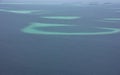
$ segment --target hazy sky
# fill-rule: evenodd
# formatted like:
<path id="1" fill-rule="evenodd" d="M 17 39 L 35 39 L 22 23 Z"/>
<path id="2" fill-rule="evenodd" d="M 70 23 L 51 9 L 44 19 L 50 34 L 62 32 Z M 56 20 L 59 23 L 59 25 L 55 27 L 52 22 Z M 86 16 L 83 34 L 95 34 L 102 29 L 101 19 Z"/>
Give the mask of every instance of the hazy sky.
<path id="1" fill-rule="evenodd" d="M 52 4 L 52 2 L 56 3 L 54 2 L 120 2 L 120 0 L 2 0 L 0 1 L 9 2 L 48 2 L 46 3 L 51 2 Z"/>

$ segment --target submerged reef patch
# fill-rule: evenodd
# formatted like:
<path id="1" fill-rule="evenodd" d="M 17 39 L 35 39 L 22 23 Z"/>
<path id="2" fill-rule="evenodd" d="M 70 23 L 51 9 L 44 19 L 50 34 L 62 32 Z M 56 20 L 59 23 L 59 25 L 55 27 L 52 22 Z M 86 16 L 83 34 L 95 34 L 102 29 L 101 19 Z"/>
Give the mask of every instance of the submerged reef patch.
<path id="1" fill-rule="evenodd" d="M 55 27 L 64 26 L 62 27 L 67 26 L 71 26 L 73 25 L 59 24 L 52 24 L 38 23 L 33 23 L 31 24 L 30 25 L 30 26 L 23 28 L 21 31 L 25 33 L 32 34 L 37 34 L 50 35 L 106 35 L 120 32 L 120 29 L 114 28 L 100 27 L 96 27 L 99 29 L 103 29 L 107 31 L 95 32 L 59 32 L 53 31 L 55 32 L 51 31 L 47 31 L 42 29 L 42 28 L 49 27 Z M 39 28 L 41 29 L 36 29 Z"/>

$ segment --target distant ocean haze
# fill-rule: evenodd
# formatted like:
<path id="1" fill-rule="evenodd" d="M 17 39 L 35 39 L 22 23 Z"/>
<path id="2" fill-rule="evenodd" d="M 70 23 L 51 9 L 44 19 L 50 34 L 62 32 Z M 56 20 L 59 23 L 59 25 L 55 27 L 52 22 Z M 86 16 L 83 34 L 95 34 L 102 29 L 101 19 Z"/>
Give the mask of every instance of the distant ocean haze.
<path id="1" fill-rule="evenodd" d="M 38 3 L 36 2 L 47 3 L 59 3 L 57 2 L 61 3 L 65 3 L 64 2 L 66 3 L 77 2 L 84 2 L 82 3 L 91 2 L 100 2 L 98 3 L 107 2 L 114 2 L 112 3 L 116 2 L 120 2 L 119 0 L 0 0 L 3 2 L 31 2 Z"/>

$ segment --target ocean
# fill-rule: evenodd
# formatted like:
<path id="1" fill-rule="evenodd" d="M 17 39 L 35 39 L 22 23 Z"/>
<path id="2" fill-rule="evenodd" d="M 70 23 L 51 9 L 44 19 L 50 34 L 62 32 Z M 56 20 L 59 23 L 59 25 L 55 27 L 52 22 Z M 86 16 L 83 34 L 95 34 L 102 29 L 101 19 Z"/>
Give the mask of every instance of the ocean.
<path id="1" fill-rule="evenodd" d="M 101 5 L 67 5 L 63 4 L 57 5 L 41 4 L 43 5 L 35 4 L 0 4 L 0 75 L 120 75 L 120 5 L 109 5 L 105 4 Z"/>

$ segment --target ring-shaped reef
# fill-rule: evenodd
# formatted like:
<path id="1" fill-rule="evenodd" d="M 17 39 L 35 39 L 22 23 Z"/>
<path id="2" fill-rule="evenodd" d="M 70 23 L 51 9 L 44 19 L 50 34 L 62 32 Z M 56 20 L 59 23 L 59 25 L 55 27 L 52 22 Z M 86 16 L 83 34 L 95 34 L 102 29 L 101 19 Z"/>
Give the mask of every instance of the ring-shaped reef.
<path id="1" fill-rule="evenodd" d="M 2 5 L 60 5 L 60 3 L 0 3 Z"/>
<path id="2" fill-rule="evenodd" d="M 50 19 L 55 19 L 66 20 L 77 19 L 81 18 L 77 16 L 45 16 L 41 18 Z"/>
<path id="3" fill-rule="evenodd" d="M 43 12 L 45 10 L 10 10 L 4 9 L 0 9 L 0 11 L 5 12 L 15 13 L 20 14 L 29 14 L 34 13 Z"/>
<path id="4" fill-rule="evenodd" d="M 100 27 L 96 27 L 99 29 L 103 29 L 108 31 L 94 32 L 55 32 L 57 31 L 53 32 L 54 31 L 50 32 L 52 31 L 46 31 L 42 29 L 43 28 L 50 27 L 48 28 L 53 27 L 66 26 L 71 26 L 73 25 L 59 24 L 52 24 L 38 23 L 32 23 L 31 25 L 22 29 L 21 31 L 25 33 L 32 34 L 37 34 L 50 35 L 106 35 L 110 34 L 119 33 L 120 31 L 120 29 L 114 28 Z M 39 30 L 36 28 L 40 28 Z"/>
<path id="5" fill-rule="evenodd" d="M 120 21 L 120 18 L 105 18 L 102 20 L 109 21 Z"/>
<path id="6" fill-rule="evenodd" d="M 99 21 L 104 22 L 108 22 L 112 23 L 119 22 L 120 20 L 120 18 L 104 18 L 103 20 L 99 20 Z"/>

